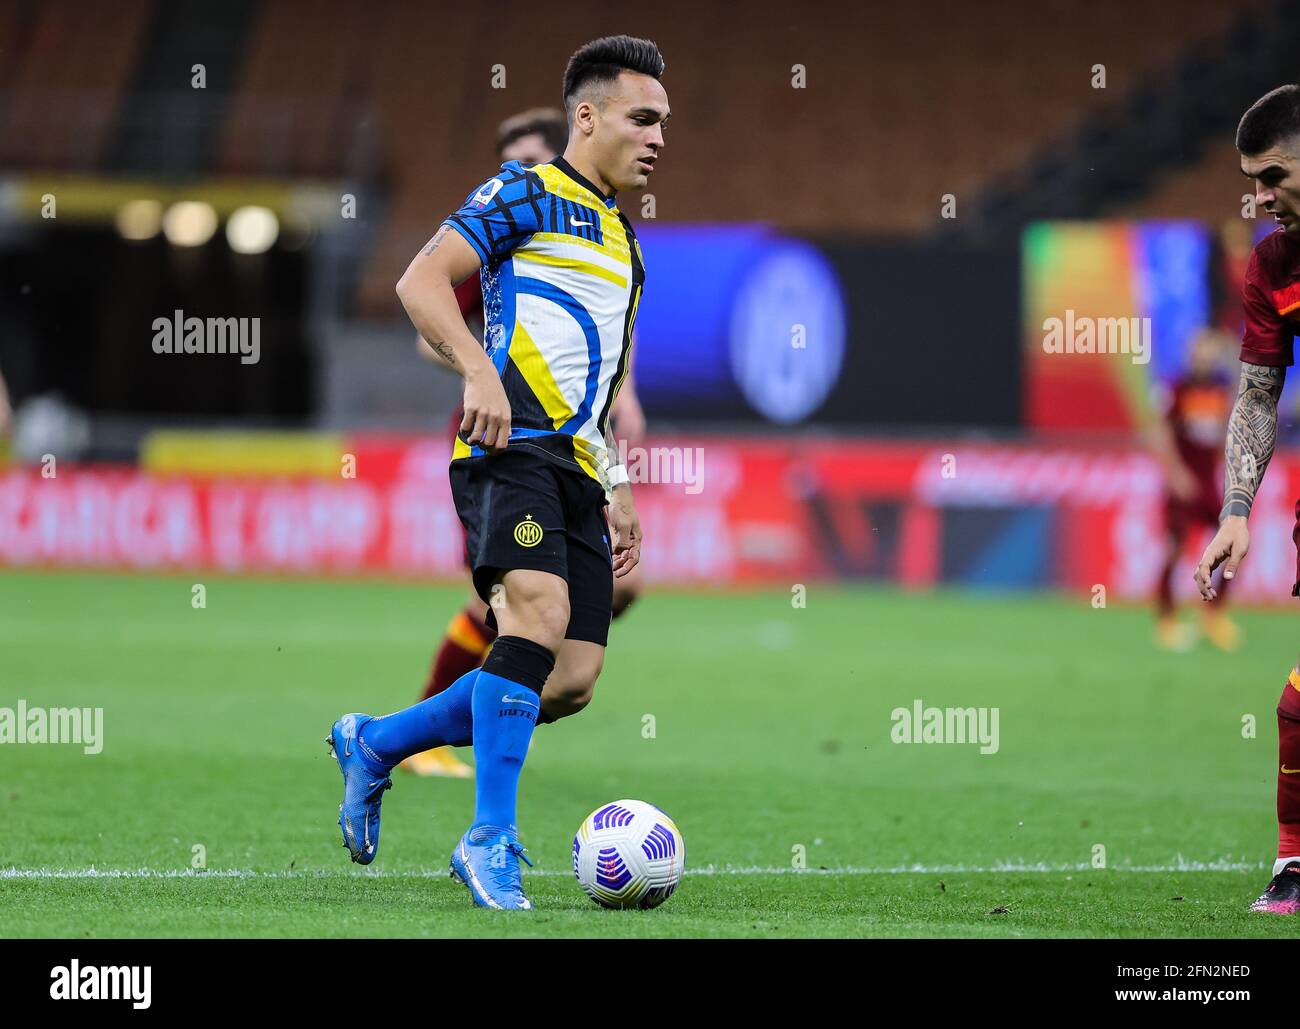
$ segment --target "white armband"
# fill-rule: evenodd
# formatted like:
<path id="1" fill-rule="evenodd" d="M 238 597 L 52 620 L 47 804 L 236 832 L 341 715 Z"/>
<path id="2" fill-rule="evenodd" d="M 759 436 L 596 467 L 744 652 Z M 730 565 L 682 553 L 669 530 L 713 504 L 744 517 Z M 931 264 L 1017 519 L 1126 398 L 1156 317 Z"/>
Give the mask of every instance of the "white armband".
<path id="1" fill-rule="evenodd" d="M 608 469 L 608 477 L 611 490 L 618 485 L 630 483 L 630 477 L 625 466 L 619 464 Z"/>

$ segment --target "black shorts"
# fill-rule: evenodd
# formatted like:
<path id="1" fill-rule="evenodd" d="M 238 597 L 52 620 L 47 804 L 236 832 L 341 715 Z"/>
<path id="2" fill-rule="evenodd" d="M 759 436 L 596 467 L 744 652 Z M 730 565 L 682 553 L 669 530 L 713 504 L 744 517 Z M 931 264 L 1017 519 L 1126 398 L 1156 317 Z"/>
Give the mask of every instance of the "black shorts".
<path id="1" fill-rule="evenodd" d="M 606 499 L 601 485 L 577 469 L 571 470 L 523 445 L 513 444 L 502 453 L 452 461 L 449 473 L 453 500 L 467 536 L 467 557 L 477 594 L 489 604 L 488 625 L 496 627 L 491 605 L 491 589 L 504 572 L 517 569 L 539 570 L 559 575 L 568 583 L 570 614 L 566 637 L 606 645 L 612 613 L 612 559 L 604 510 Z"/>

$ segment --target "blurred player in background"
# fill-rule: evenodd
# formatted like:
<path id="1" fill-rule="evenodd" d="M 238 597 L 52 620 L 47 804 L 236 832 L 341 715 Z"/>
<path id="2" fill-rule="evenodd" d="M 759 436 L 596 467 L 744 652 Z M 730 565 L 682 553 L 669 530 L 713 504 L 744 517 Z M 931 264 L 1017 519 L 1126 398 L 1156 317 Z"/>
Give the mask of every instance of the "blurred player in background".
<path id="1" fill-rule="evenodd" d="M 1239 391 L 1227 428 L 1225 452 L 1225 485 L 1220 528 L 1203 555 L 1195 577 L 1204 599 L 1213 600 L 1217 592 L 1211 581 L 1212 570 L 1225 561 L 1224 580 L 1232 579 L 1249 548 L 1248 518 L 1276 444 L 1278 408 L 1288 366 L 1293 365 L 1294 334 L 1300 330 L 1300 86 L 1288 85 L 1266 94 L 1246 111 L 1237 129 L 1236 142 L 1242 172 L 1255 181 L 1256 208 L 1273 215 L 1279 227 L 1255 246 L 1246 272 L 1243 293 L 1245 327 L 1240 355 L 1242 364 Z M 1252 906 L 1253 911 L 1292 915 L 1300 913 L 1300 662 L 1283 685 L 1278 708 L 1279 760 L 1277 787 L 1278 847 L 1272 882 Z M 1293 538 L 1300 548 L 1300 500 L 1296 506 L 1297 523 Z M 1300 557 L 1292 596 L 1300 596 Z"/>
<path id="2" fill-rule="evenodd" d="M 463 675 L 483 663 L 497 632 L 487 624 L 488 605 L 479 598 L 472 585 L 465 605 L 448 624 L 442 642 L 433 659 L 420 699 L 427 699 L 444 691 Z M 565 112 L 555 108 L 535 108 L 507 118 L 497 129 L 497 156 L 500 163 L 516 161 L 526 168 L 549 162 L 564 151 L 569 130 Z M 610 411 L 617 437 L 631 447 L 639 446 L 644 438 L 645 418 L 635 390 L 631 370 Z M 457 757 L 453 747 L 444 746 L 414 754 L 401 762 L 400 768 L 420 775 L 472 779 L 473 769 Z M 483 304 L 480 276 L 472 275 L 455 290 L 462 317 L 480 339 L 483 331 Z M 613 618 L 619 617 L 639 595 L 643 581 L 638 568 L 614 582 Z M 443 367 L 447 367 L 422 337 L 416 336 L 419 353 Z M 449 424 L 448 437 L 454 438 L 463 418 L 463 408 L 458 406 Z"/>
<path id="3" fill-rule="evenodd" d="M 1173 593 L 1173 574 L 1190 534 L 1217 527 L 1221 503 L 1219 485 L 1215 477 L 1222 454 L 1222 441 L 1232 403 L 1229 381 L 1222 362 L 1230 339 L 1214 329 L 1204 329 L 1193 339 L 1187 371 L 1164 390 L 1163 417 L 1155 431 L 1155 448 L 1165 474 L 1166 559 L 1160 575 L 1156 600 L 1158 645 L 1168 650 L 1185 651 L 1195 642 L 1191 627 L 1178 620 Z M 1202 609 L 1202 632 L 1216 648 L 1231 651 L 1239 645 L 1239 630 L 1221 611 L 1226 598 L 1226 582 L 1212 606 Z"/>

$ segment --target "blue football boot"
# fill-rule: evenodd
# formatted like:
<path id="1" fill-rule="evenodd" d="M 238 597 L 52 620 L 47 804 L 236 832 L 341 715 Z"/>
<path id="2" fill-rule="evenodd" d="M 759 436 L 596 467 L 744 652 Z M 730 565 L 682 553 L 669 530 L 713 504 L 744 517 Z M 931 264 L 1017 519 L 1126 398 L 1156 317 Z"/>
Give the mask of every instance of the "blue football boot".
<path id="1" fill-rule="evenodd" d="M 343 716 L 335 722 L 326 741 L 341 770 L 345 785 L 339 820 L 343 835 L 343 845 L 348 849 L 354 862 L 369 865 L 376 856 L 379 837 L 382 793 L 393 786 L 386 767 L 364 754 L 357 737 L 360 729 L 372 717 L 359 712 Z"/>
<path id="2" fill-rule="evenodd" d="M 520 859 L 532 868 L 532 863 L 512 832 L 497 827 L 481 826 L 465 833 L 454 850 L 450 864 L 450 878 L 467 886 L 476 906 L 507 910 L 532 910 L 532 905 L 522 889 Z"/>

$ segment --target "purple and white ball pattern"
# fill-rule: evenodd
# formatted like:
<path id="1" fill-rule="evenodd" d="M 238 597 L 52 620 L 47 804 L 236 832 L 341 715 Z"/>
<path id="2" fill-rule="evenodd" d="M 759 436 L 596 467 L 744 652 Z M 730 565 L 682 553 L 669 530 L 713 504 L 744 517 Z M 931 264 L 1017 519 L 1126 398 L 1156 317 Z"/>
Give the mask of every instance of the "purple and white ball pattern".
<path id="1" fill-rule="evenodd" d="M 576 878 L 594 902 L 609 908 L 651 908 L 660 904 L 672 894 L 681 880 L 685 856 L 684 840 L 674 822 L 660 809 L 650 804 L 634 800 L 619 800 L 601 806 L 585 819 L 574 838 L 573 865 Z"/>

